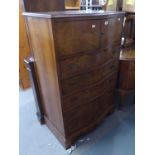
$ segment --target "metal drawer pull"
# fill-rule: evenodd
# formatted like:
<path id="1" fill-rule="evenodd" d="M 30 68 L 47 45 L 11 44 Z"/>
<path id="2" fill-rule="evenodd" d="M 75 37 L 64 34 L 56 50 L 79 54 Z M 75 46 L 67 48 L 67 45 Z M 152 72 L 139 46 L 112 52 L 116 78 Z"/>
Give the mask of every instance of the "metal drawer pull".
<path id="1" fill-rule="evenodd" d="M 92 28 L 95 28 L 96 26 L 97 25 L 92 25 Z"/>
<path id="2" fill-rule="evenodd" d="M 108 25 L 108 21 L 104 21 L 106 22 L 103 24 Z"/>
<path id="3" fill-rule="evenodd" d="M 118 18 L 118 21 L 120 21 L 120 18 Z"/>

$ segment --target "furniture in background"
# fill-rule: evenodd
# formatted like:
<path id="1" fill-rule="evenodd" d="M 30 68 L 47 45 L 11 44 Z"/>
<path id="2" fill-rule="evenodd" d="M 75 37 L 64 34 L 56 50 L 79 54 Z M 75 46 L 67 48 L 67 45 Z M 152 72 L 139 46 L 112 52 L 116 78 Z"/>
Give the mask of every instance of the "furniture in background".
<path id="1" fill-rule="evenodd" d="M 80 5 L 80 9 L 83 10 L 89 10 L 87 9 L 96 10 L 102 10 L 102 5 L 100 1 L 101 0 L 81 0 Z"/>
<path id="2" fill-rule="evenodd" d="M 23 16 L 22 15 L 22 9 L 21 2 L 20 0 L 19 7 L 19 78 L 20 86 L 22 89 L 26 89 L 30 87 L 31 85 L 31 83 L 29 77 L 28 72 L 24 63 L 24 59 L 30 54 L 30 50 L 27 36 L 26 32 L 25 21 Z"/>
<path id="3" fill-rule="evenodd" d="M 118 82 L 118 90 L 120 98 L 120 108 L 123 108 L 123 106 L 125 102 L 125 98 L 126 98 L 128 94 L 130 98 L 135 97 L 135 19 L 134 4 L 135 4 L 134 0 L 130 1 L 128 0 L 124 0 L 123 3 L 122 10 L 126 11 L 124 26 L 123 33 L 122 37 L 124 38 L 124 42 L 122 46 L 122 49 L 120 55 L 119 67 Z M 129 100 L 133 103 L 135 103 L 135 101 L 133 100 Z"/>
<path id="4" fill-rule="evenodd" d="M 80 0 L 65 0 L 65 9 L 68 10 L 80 10 Z"/>
<path id="5" fill-rule="evenodd" d="M 114 95 L 116 84 L 118 70 L 118 66 L 121 44 L 121 40 L 122 28 L 124 16 L 124 12 L 104 12 L 90 13 L 78 11 L 66 12 L 61 11 L 59 12 L 46 12 L 34 13 L 24 12 L 27 21 L 28 31 L 34 63 L 34 68 L 37 79 L 39 93 L 42 99 L 43 115 L 45 122 L 49 128 L 55 135 L 65 148 L 68 148 L 74 141 L 80 135 L 87 132 L 96 126 L 100 121 L 104 119 L 106 115 L 114 111 Z"/>
<path id="6" fill-rule="evenodd" d="M 35 62 L 33 56 L 30 55 L 30 56 L 25 59 L 24 60 L 26 66 L 29 73 L 30 81 L 31 79 L 31 84 L 33 91 L 35 102 L 36 109 L 36 113 L 38 120 L 41 123 L 39 124 L 43 124 L 45 123 L 44 118 L 44 108 L 42 103 L 43 103 L 41 94 L 39 93 L 41 92 L 38 80 L 37 71 L 36 69 L 35 71 Z"/>
<path id="7" fill-rule="evenodd" d="M 31 12 L 39 12 L 48 11 L 52 11 L 65 10 L 65 6 L 64 2 L 65 4 L 64 0 L 22 0 L 23 4 L 24 11 Z"/>
<path id="8" fill-rule="evenodd" d="M 125 103 L 125 99 L 128 95 L 131 99 L 134 96 L 135 92 L 135 51 L 134 47 L 126 47 L 121 50 L 119 63 L 119 67 L 118 82 L 118 87 L 117 85 L 119 95 L 120 97 L 120 108 L 124 108 L 123 107 Z M 134 100 L 129 100 L 133 103 L 134 103 Z"/>
<path id="9" fill-rule="evenodd" d="M 135 12 L 135 0 L 121 0 L 123 1 L 122 4 L 122 11 L 131 12 Z"/>
<path id="10" fill-rule="evenodd" d="M 79 10 L 80 8 L 80 0 L 22 0 L 23 2 L 23 7 L 25 11 L 31 12 L 35 12 L 50 11 L 56 11 L 71 10 Z"/>
<path id="11" fill-rule="evenodd" d="M 117 9 L 117 4 L 118 0 L 107 0 L 106 9 L 107 10 L 112 11 L 116 11 Z"/>
<path id="12" fill-rule="evenodd" d="M 122 35 L 123 41 L 122 48 L 120 54 L 119 66 L 118 81 L 117 85 L 118 91 L 118 93 L 120 97 L 120 107 L 122 108 L 124 104 L 126 96 L 128 95 L 133 96 L 135 91 L 135 14 L 134 10 L 135 2 L 134 0 L 107 0 L 106 10 L 111 11 L 115 10 L 119 11 L 123 11 L 127 12 L 125 14 L 124 26 Z"/>
<path id="13" fill-rule="evenodd" d="M 126 13 L 125 17 L 126 16 L 124 28 L 123 34 L 124 40 L 123 48 L 130 47 L 134 47 L 135 45 L 135 13 L 133 12 L 126 12 Z"/>

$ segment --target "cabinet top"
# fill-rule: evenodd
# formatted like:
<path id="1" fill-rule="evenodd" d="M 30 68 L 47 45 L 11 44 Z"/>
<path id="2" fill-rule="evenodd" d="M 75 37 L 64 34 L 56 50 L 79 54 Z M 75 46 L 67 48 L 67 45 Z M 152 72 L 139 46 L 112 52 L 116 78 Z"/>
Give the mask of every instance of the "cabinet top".
<path id="1" fill-rule="evenodd" d="M 93 16 L 105 16 L 120 15 L 125 15 L 125 12 L 114 11 L 110 11 L 98 10 L 100 11 L 88 10 L 89 11 L 85 10 L 77 10 L 75 11 L 59 11 L 43 12 L 24 12 L 23 15 L 26 16 L 34 17 L 47 18 L 57 18 L 72 17 L 85 17 L 90 16 L 88 17 Z"/>

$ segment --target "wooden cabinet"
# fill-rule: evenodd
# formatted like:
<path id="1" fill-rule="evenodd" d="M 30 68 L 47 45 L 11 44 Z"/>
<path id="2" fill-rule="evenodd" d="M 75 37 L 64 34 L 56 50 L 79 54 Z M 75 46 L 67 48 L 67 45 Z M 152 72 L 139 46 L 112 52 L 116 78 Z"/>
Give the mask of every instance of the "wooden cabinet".
<path id="1" fill-rule="evenodd" d="M 125 99 L 127 96 L 127 94 L 130 98 L 134 95 L 135 97 L 135 47 L 133 46 L 130 47 L 122 49 L 120 56 L 119 65 L 119 66 L 118 82 L 117 85 L 118 91 L 120 98 L 120 108 L 124 108 L 123 107 L 125 103 Z M 131 102 L 135 103 L 134 99 L 133 101 L 132 99 Z"/>
<path id="2" fill-rule="evenodd" d="M 69 147 L 79 135 L 88 131 L 100 122 L 106 115 L 114 110 L 114 101 L 113 103 L 118 67 L 118 61 L 121 42 L 122 22 L 123 24 L 124 13 L 120 12 L 103 12 L 89 13 L 78 11 L 70 11 L 66 12 L 52 12 L 36 14 L 38 13 L 23 13 L 26 17 L 29 30 L 29 34 L 35 62 L 35 70 L 37 71 L 39 84 L 44 107 L 44 118 L 46 123 L 49 128 L 56 136 L 66 149 Z"/>

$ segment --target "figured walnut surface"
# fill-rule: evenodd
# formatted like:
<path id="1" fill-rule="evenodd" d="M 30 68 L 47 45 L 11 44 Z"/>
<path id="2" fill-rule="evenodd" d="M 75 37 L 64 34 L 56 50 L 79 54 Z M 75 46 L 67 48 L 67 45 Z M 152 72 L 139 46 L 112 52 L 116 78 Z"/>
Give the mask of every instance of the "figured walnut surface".
<path id="1" fill-rule="evenodd" d="M 89 13 L 78 11 L 62 11 L 64 12 L 34 13 L 26 13 L 29 30 L 29 35 L 35 62 L 36 63 L 35 67 L 38 73 L 41 92 L 42 97 L 43 95 L 43 102 L 45 109 L 45 121 L 50 130 L 51 130 L 63 145 L 67 149 L 74 141 L 80 135 L 87 132 L 97 125 L 106 115 L 114 110 L 114 102 L 113 102 L 117 76 L 121 39 L 121 34 L 123 23 L 124 14 L 119 12 L 99 12 Z"/>

